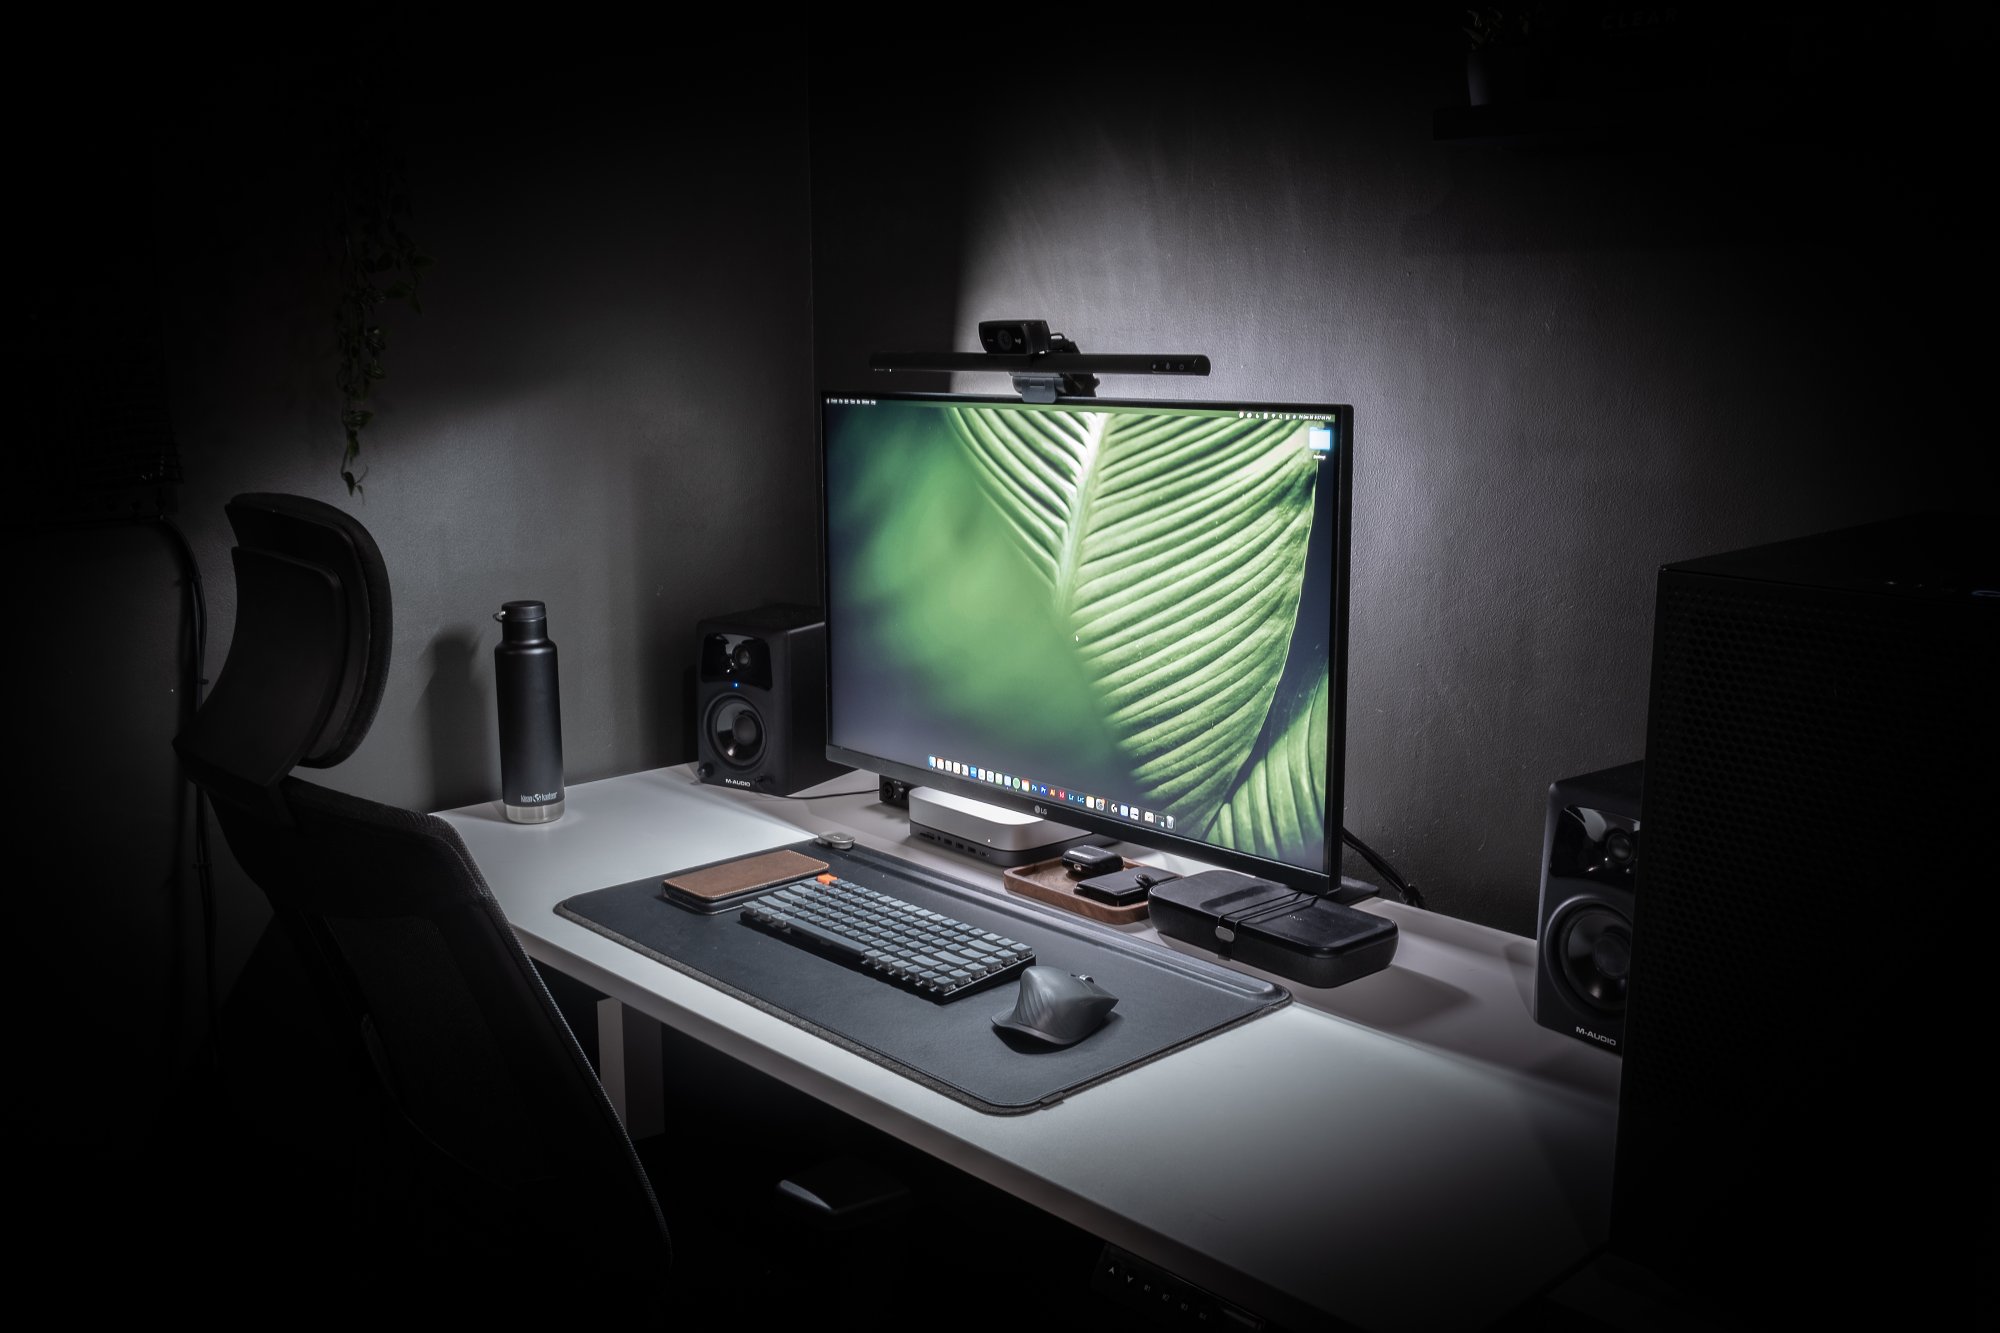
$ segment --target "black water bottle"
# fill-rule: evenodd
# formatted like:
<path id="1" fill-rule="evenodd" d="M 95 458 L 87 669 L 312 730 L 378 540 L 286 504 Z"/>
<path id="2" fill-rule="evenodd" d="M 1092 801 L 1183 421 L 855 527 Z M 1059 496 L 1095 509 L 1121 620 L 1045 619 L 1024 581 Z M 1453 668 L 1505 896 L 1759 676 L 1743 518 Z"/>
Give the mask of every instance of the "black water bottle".
<path id="1" fill-rule="evenodd" d="M 544 823 L 559 819 L 565 809 L 556 644 L 548 638 L 546 609 L 543 601 L 508 601 L 494 617 L 503 625 L 503 639 L 494 649 L 502 782 L 502 801 L 507 819 L 524 823 Z"/>

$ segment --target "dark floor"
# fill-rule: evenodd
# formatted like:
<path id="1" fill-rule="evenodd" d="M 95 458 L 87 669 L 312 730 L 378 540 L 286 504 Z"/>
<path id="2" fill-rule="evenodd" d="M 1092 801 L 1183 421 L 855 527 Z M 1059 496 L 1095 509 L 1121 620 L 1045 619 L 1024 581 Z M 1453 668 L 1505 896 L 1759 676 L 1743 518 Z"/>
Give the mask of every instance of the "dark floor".
<path id="1" fill-rule="evenodd" d="M 557 1312 L 570 1327 L 613 1323 L 590 1286 L 559 1271 L 481 1271 L 480 1258 L 389 1227 L 356 1226 L 353 1198 L 362 1167 L 337 1143 L 347 1107 L 302 1069 L 272 1071 L 269 1051 L 253 1056 L 239 1040 L 236 1067 L 264 1064 L 255 1079 L 197 1076 L 144 1137 L 117 1144 L 28 1151 L 13 1198 L 34 1237 L 20 1256 L 36 1290 L 95 1320 L 189 1317 L 211 1327 L 406 1325 L 498 1319 L 507 1327 L 533 1326 Z M 668 1132 L 638 1143 L 674 1242 L 673 1291 L 697 1317 L 679 1327 L 910 1326 L 943 1318 L 954 1326 L 1029 1325 L 1038 1333 L 1159 1327 L 1091 1293 L 1090 1278 L 1103 1247 L 1095 1239 L 694 1043 L 670 1037 Z M 790 1175 L 809 1182 L 825 1163 L 844 1163 L 907 1193 L 851 1230 L 828 1229 L 779 1195 L 777 1183 Z"/>
<path id="2" fill-rule="evenodd" d="M 690 1315 L 681 1328 L 1016 1326 L 1033 1333 L 1124 1333 L 1192 1325 L 1116 1302 L 1092 1289 L 1103 1246 L 1098 1240 L 778 1084 L 693 1047 L 671 1053 L 685 1093 L 671 1102 L 668 1133 L 638 1143 L 673 1239 L 672 1291 Z M 354 1227 L 336 1200 L 351 1169 L 312 1130 L 327 1108 L 299 1106 L 290 1120 L 201 1092 L 146 1152 L 125 1144 L 88 1161 L 57 1153 L 24 1164 L 44 1191 L 13 1196 L 33 1236 L 20 1264 L 31 1290 L 90 1320 L 192 1318 L 209 1328 L 408 1326 L 631 1327 L 609 1314 L 603 1291 L 559 1271 L 481 1271 L 475 1259 Z M 1611 1274 L 1587 1270 L 1494 1327 L 1492 1333 L 1636 1333 L 1716 1327 Z M 827 1163 L 902 1187 L 907 1199 L 850 1230 L 829 1230 L 780 1198 L 776 1182 L 789 1177 L 810 1184 Z M 1257 1327 L 1217 1318 L 1202 1327 Z"/>
<path id="3" fill-rule="evenodd" d="M 667 1133 L 639 1143 L 674 1243 L 672 1290 L 690 1315 L 680 1328 L 1011 1326 L 1033 1333 L 1129 1333 L 1195 1325 L 1115 1301 L 1091 1288 L 1104 1247 L 1097 1239 L 793 1092 L 750 1075 L 681 1063 L 706 1091 L 675 1102 Z M 306 1137 L 246 1120 L 239 1109 L 190 1105 L 170 1150 L 62 1171 L 38 1227 L 50 1246 L 27 1267 L 40 1290 L 67 1298 L 80 1316 L 155 1321 L 166 1314 L 200 1320 L 207 1328 L 382 1326 L 631 1327 L 600 1289 L 558 1271 L 485 1273 L 465 1258 L 377 1234 L 358 1235 L 329 1199 L 341 1192 L 342 1163 Z M 827 1230 L 781 1200 L 776 1183 L 787 1176 L 808 1183 L 830 1162 L 906 1188 L 907 1203 L 850 1230 Z M 1493 1333 L 1583 1333 L 1688 1328 L 1619 1292 L 1589 1286 L 1530 1304 Z M 1257 1328 L 1216 1318 L 1201 1327 Z"/>
<path id="4" fill-rule="evenodd" d="M 690 1042 L 669 1036 L 669 1066 L 687 1095 L 670 1099 L 667 1132 L 640 1144 L 676 1244 L 676 1269 L 715 1300 L 762 1311 L 764 1319 L 868 1323 L 876 1327 L 916 1326 L 936 1316 L 977 1328 L 1013 1322 L 1053 1333 L 1160 1327 L 1091 1292 L 1090 1279 L 1103 1248 L 1098 1240 L 883 1134 Z M 783 1178 L 836 1193 L 876 1185 L 893 1201 L 867 1211 L 853 1228 L 837 1228 L 779 1194 Z"/>

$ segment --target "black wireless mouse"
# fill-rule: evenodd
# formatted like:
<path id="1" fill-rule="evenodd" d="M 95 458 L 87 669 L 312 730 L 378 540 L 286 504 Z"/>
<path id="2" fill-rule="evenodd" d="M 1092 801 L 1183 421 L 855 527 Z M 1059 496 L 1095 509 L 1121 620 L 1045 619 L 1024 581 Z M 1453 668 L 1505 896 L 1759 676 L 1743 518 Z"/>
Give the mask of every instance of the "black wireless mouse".
<path id="1" fill-rule="evenodd" d="M 1068 973 L 1051 966 L 1036 965 L 1024 969 L 1020 976 L 1019 991 L 1015 1007 L 992 1018 L 995 1027 L 1027 1036 L 1046 1044 L 1059 1047 L 1073 1045 L 1104 1025 L 1119 1000 L 1089 977 Z"/>

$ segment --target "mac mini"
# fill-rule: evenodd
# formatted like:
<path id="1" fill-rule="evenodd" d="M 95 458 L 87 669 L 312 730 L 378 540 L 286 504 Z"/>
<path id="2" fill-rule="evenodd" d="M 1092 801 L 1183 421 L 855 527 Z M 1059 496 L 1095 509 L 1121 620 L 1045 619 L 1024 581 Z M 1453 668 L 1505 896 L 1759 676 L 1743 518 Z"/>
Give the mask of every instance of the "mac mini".
<path id="1" fill-rule="evenodd" d="M 1000 866 L 1017 866 L 1053 858 L 1066 847 L 1091 837 L 1086 831 L 1046 819 L 931 788 L 912 787 L 908 794 L 908 816 L 912 835 Z"/>

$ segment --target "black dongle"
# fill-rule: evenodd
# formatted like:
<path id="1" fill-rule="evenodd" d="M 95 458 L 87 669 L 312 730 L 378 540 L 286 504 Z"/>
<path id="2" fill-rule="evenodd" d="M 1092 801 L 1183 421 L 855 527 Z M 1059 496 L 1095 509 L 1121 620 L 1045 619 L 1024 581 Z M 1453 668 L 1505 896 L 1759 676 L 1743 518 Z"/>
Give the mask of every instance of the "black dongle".
<path id="1" fill-rule="evenodd" d="M 1135 866 L 1081 880 L 1075 888 L 1078 895 L 1114 906 L 1125 906 L 1146 900 L 1155 886 L 1173 881 L 1179 877 L 1168 872 Z"/>
<path id="2" fill-rule="evenodd" d="M 1072 876 L 1095 875 L 1122 868 L 1124 862 L 1121 856 L 1101 846 L 1089 844 L 1079 844 L 1066 849 L 1060 858 L 1067 872 Z"/>

